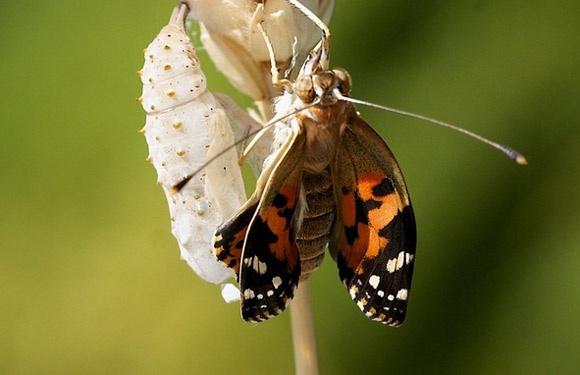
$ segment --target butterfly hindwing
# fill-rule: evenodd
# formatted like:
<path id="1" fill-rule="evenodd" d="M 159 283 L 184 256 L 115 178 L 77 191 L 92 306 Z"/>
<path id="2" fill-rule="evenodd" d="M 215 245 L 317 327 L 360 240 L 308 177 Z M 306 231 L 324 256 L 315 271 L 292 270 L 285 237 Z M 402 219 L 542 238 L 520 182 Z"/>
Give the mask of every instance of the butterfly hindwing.
<path id="1" fill-rule="evenodd" d="M 399 167 L 393 155 L 381 137 L 354 112 L 343 131 L 334 169 L 334 184 L 338 210 L 338 216 L 335 225 L 330 250 L 336 258 L 340 277 L 355 302 L 368 317 L 396 327 L 404 321 L 413 268 L 416 243 L 416 230 L 414 216 L 405 183 Z"/>

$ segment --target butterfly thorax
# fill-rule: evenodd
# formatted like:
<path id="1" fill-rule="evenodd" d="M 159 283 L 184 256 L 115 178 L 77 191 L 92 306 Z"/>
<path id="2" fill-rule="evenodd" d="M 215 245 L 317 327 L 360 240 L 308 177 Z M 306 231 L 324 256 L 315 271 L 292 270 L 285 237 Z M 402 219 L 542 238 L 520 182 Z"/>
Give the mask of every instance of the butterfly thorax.
<path id="1" fill-rule="evenodd" d="M 309 116 L 311 113 L 297 115 L 297 120 L 302 130 L 306 134 L 306 139 L 304 153 L 304 171 L 314 174 L 322 173 L 329 165 L 334 158 L 339 135 L 339 128 L 335 120 L 325 121 L 321 119 Z M 310 112 L 316 112 L 314 107 Z"/>
<path id="2" fill-rule="evenodd" d="M 302 74 L 294 84 L 294 92 L 297 97 L 293 107 L 298 108 L 315 104 L 309 108 L 297 114 L 296 119 L 301 129 L 306 135 L 304 171 L 315 174 L 323 172 L 334 158 L 342 129 L 353 108 L 351 104 L 343 101 L 339 101 L 334 90 L 338 90 L 346 96 L 350 90 L 350 78 L 345 71 L 337 69 L 332 71 L 326 70 L 313 74 Z"/>

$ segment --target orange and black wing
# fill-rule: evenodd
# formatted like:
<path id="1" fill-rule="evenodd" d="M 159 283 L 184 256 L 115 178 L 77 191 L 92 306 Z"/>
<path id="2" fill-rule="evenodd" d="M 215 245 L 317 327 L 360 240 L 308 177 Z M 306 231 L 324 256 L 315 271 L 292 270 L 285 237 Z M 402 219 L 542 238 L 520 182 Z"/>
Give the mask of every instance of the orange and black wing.
<path id="1" fill-rule="evenodd" d="M 230 219 L 221 225 L 216 231 L 213 242 L 214 250 L 216 256 L 218 260 L 224 263 L 227 267 L 232 268 L 236 276 L 236 279 L 239 283 L 239 273 L 243 248 L 248 227 L 252 219 L 256 212 L 259 202 L 258 197 L 252 196 L 244 206 Z"/>
<path id="2" fill-rule="evenodd" d="M 416 244 L 416 228 L 414 216 L 409 197 L 401 171 L 393 155 L 381 137 L 357 115 L 353 114 L 342 134 L 333 173 L 335 194 L 337 200 L 338 214 L 333 230 L 333 238 L 330 245 L 330 251 L 337 261 L 340 278 L 349 290 L 350 295 L 361 310 L 370 318 L 394 326 L 400 325 L 405 317 L 413 269 Z"/>
<path id="3" fill-rule="evenodd" d="M 218 258 L 236 270 L 240 287 L 242 316 L 246 321 L 256 322 L 265 320 L 282 312 L 292 297 L 300 276 L 300 260 L 295 238 L 294 220 L 298 209 L 301 189 L 302 161 L 305 138 L 303 134 L 295 133 L 271 166 L 259 180 L 256 192 L 234 218 L 218 228 L 214 244 Z"/>

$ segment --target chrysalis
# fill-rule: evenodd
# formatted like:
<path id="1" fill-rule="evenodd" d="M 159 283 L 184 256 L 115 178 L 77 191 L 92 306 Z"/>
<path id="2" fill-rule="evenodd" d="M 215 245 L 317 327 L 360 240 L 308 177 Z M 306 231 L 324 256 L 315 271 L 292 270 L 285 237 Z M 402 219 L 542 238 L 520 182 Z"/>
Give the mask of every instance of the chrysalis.
<path id="1" fill-rule="evenodd" d="M 165 26 L 145 51 L 145 64 L 139 73 L 143 84 L 143 95 L 139 100 L 147 114 L 146 126 L 140 131 L 145 135 L 149 148 L 148 159 L 158 172 L 158 182 L 163 188 L 168 201 L 171 217 L 172 232 L 179 244 L 181 255 L 199 276 L 210 282 L 221 283 L 233 276 L 233 272 L 216 260 L 211 249 L 211 240 L 216 227 L 244 203 L 246 199 L 241 172 L 237 163 L 236 149 L 232 147 L 234 140 L 228 119 L 212 93 L 207 90 L 206 81 L 194 49 L 185 31 L 184 22 L 188 7 L 182 4 L 173 11 L 169 24 Z M 177 194 L 172 194 L 171 190 L 174 185 L 201 167 L 205 167 Z M 220 155 L 216 160 L 206 165 L 207 161 L 216 155 Z"/>

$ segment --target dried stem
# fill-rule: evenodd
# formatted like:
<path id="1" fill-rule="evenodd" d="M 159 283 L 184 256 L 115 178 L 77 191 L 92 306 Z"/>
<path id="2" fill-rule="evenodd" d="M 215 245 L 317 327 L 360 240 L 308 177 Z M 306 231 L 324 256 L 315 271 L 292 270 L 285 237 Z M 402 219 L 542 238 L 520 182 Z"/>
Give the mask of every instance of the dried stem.
<path id="1" fill-rule="evenodd" d="M 318 363 L 312 311 L 310 300 L 310 295 L 307 280 L 301 282 L 297 289 L 290 308 L 292 331 L 294 351 L 296 375 L 318 375 Z"/>

